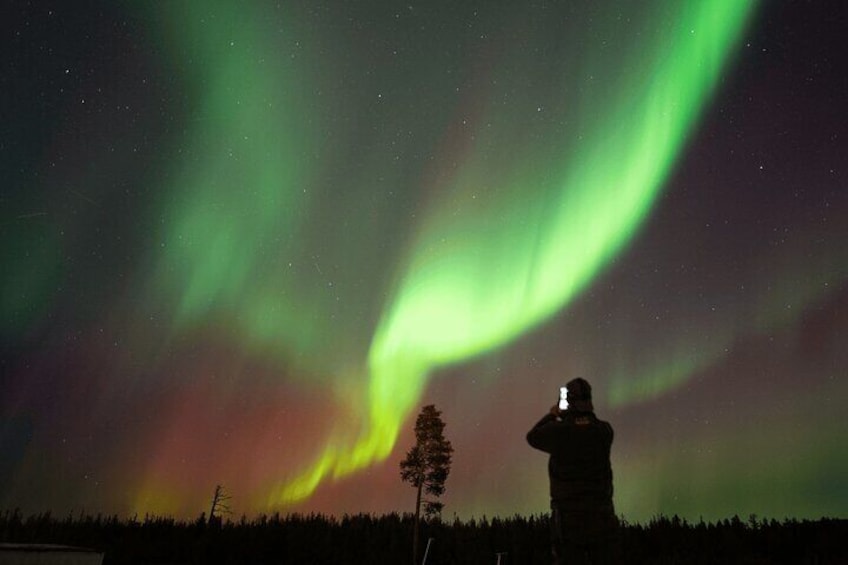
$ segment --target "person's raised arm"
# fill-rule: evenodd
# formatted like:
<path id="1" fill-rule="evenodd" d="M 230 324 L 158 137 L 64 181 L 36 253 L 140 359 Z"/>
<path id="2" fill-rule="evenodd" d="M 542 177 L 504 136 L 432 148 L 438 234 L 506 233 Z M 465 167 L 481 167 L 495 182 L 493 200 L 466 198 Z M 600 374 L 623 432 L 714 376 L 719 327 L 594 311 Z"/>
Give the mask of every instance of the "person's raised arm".
<path id="1" fill-rule="evenodd" d="M 528 432 L 526 437 L 529 444 L 535 448 L 549 453 L 553 451 L 555 439 L 554 428 L 551 424 L 556 422 L 560 414 L 559 405 L 554 405 L 548 413 L 534 425 L 534 427 Z"/>

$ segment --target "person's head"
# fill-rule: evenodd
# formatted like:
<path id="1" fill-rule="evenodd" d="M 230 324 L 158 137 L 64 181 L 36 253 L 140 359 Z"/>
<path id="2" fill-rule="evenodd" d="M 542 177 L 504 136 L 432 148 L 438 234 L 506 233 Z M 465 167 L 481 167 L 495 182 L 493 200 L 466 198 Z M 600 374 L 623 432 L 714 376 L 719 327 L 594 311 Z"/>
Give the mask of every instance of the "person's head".
<path id="1" fill-rule="evenodd" d="M 591 385 L 584 378 L 574 378 L 566 384 L 568 405 L 579 411 L 593 411 L 592 396 L 592 392 Z"/>

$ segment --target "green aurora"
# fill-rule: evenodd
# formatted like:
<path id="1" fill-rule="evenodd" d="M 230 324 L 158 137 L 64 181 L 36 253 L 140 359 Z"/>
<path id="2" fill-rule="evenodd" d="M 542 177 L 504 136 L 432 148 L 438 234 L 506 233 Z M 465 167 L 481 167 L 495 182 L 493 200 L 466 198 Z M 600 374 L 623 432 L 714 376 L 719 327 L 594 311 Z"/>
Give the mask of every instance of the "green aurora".
<path id="1" fill-rule="evenodd" d="M 594 384 L 596 409 L 615 426 L 616 509 L 632 521 L 673 514 L 688 518 L 843 516 L 848 505 L 845 404 L 848 318 L 848 198 L 845 191 L 846 61 L 835 56 L 842 32 L 830 6 L 792 2 L 628 2 L 447 2 L 440 4 L 222 2 L 110 3 L 22 10 L 8 22 L 7 131 L 3 144 L 2 294 L 3 392 L 0 396 L 0 505 L 25 511 L 147 513 L 193 518 L 206 509 L 216 483 L 233 493 L 234 512 L 393 512 L 405 510 L 410 494 L 396 473 L 419 404 L 434 403 L 443 411 L 456 452 L 445 507 L 463 518 L 545 511 L 546 468 L 522 437 L 568 376 L 585 376 Z"/>
<path id="2" fill-rule="evenodd" d="M 608 56 L 625 56 L 624 73 L 601 82 L 590 71 L 605 65 L 603 52 L 591 41 L 585 59 L 553 71 L 562 73 L 561 87 L 586 84 L 586 95 L 566 95 L 547 109 L 547 119 L 563 124 L 532 151 L 498 161 L 521 118 L 490 100 L 477 122 L 473 145 L 418 220 L 371 341 L 366 361 L 354 370 L 368 373 L 367 390 L 356 397 L 359 433 L 327 437 L 326 446 L 304 473 L 275 487 L 268 499 L 272 507 L 308 497 L 326 477 L 339 478 L 386 458 L 434 370 L 501 347 L 568 305 L 630 240 L 644 220 L 716 84 L 754 5 L 729 0 L 720 2 L 667 3 L 644 17 L 645 28 L 636 45 Z M 263 15 L 223 10 L 204 16 L 205 5 L 167 16 L 173 28 L 182 30 L 176 47 L 202 63 L 193 72 L 201 98 L 180 170 L 173 173 L 172 216 L 160 279 L 178 298 L 177 321 L 181 327 L 224 313 L 237 313 L 238 332 L 246 346 L 304 358 L 303 369 L 315 374 L 340 371 L 339 356 L 323 349 L 348 327 L 326 322 L 333 319 L 326 297 L 299 284 L 288 271 L 314 257 L 296 246 L 310 207 L 310 185 L 326 149 L 316 142 L 319 119 L 297 110 L 310 67 L 296 57 L 272 62 L 263 58 L 276 31 L 257 24 Z M 335 261 L 356 255 L 343 236 L 329 247 Z M 359 225 L 353 227 L 358 247 L 375 235 Z M 263 258 L 271 247 L 278 259 L 270 263 Z M 500 79 L 510 81 L 507 68 Z"/>

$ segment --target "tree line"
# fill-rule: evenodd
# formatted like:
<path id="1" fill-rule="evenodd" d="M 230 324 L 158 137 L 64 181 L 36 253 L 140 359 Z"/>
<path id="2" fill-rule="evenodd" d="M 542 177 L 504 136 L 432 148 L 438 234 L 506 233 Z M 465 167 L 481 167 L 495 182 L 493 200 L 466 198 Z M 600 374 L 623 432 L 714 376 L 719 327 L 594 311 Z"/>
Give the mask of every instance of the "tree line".
<path id="1" fill-rule="evenodd" d="M 0 543 L 44 543 L 88 547 L 105 553 L 104 565 L 135 564 L 244 564 L 343 564 L 404 563 L 409 561 L 411 537 L 415 522 L 415 514 L 351 515 L 336 517 L 317 514 L 265 515 L 252 519 L 208 520 L 205 513 L 192 522 L 152 516 L 124 519 L 113 516 L 77 514 L 59 518 L 48 513 L 24 516 L 17 509 L 0 513 Z M 824 519 L 814 521 L 741 519 L 735 517 L 713 523 L 691 523 L 676 517 L 659 517 L 645 524 L 622 524 L 619 540 L 623 562 L 637 564 L 827 564 L 848 563 L 848 520 Z M 549 523 L 547 514 L 445 521 L 437 518 L 421 521 L 421 542 L 432 540 L 427 557 L 427 565 L 495 565 L 499 556 L 501 565 L 549 564 Z"/>

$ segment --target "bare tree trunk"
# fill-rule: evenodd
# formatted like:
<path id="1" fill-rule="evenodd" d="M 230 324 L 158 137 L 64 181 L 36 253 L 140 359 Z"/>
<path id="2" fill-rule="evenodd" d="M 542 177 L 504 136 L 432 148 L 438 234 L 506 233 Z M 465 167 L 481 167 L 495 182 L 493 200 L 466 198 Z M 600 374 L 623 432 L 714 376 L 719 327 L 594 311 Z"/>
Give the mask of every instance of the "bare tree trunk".
<path id="1" fill-rule="evenodd" d="M 417 556 L 419 541 L 420 508 L 422 495 L 423 481 L 418 486 L 416 504 L 416 509 L 414 523 L 413 541 L 412 560 L 412 565 L 416 565 L 417 561 Z"/>
<path id="2" fill-rule="evenodd" d="M 209 515 L 209 523 L 211 524 L 214 519 L 216 510 L 217 510 L 220 501 L 221 493 L 221 485 L 217 485 L 214 492 L 210 510 Z"/>
<path id="3" fill-rule="evenodd" d="M 214 492 L 210 509 L 208 522 L 210 526 L 221 521 L 223 514 L 230 514 L 230 508 L 227 503 L 231 498 L 226 492 L 222 485 L 217 485 Z"/>

